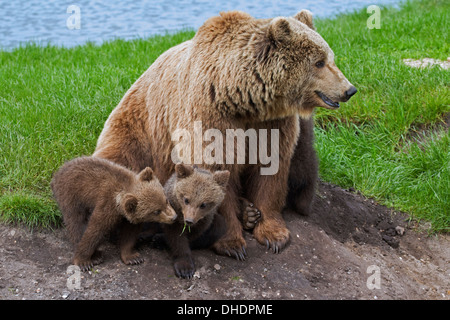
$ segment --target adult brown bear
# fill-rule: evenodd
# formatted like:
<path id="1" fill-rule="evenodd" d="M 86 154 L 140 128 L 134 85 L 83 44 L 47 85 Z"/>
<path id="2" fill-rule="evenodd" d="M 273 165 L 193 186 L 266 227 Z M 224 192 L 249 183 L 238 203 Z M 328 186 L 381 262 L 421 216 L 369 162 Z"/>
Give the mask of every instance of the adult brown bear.
<path id="1" fill-rule="evenodd" d="M 213 246 L 217 253 L 234 256 L 241 260 L 246 255 L 241 223 L 237 217 L 240 209 L 238 197 L 243 196 L 253 203 L 262 212 L 262 218 L 253 231 L 255 238 L 278 253 L 289 241 L 289 232 L 281 215 L 286 200 L 290 163 L 299 134 L 299 117 L 309 118 L 315 107 L 338 108 L 340 101 L 346 101 L 357 91 L 334 64 L 334 55 L 328 45 L 314 29 L 311 12 L 303 10 L 293 17 L 280 17 L 272 19 L 255 19 L 243 12 L 230 12 L 208 19 L 193 38 L 170 49 L 160 56 L 140 78 L 131 87 L 109 117 L 99 138 L 94 156 L 105 158 L 126 166 L 137 172 L 150 165 L 163 184 L 174 171 L 173 151 L 176 145 L 174 134 L 182 130 L 193 133 L 194 138 L 204 131 L 205 136 L 200 135 L 201 141 L 185 144 L 178 152 L 178 161 L 198 164 L 210 170 L 230 170 L 230 179 L 225 198 L 218 212 L 224 216 L 227 226 L 227 233 Z M 237 162 L 239 148 L 228 149 L 227 158 L 234 151 L 234 162 L 224 161 L 195 161 L 196 155 L 201 154 L 214 135 L 214 144 L 221 144 L 225 151 L 228 139 L 222 139 L 216 134 L 205 137 L 210 128 L 223 134 L 239 131 L 265 133 L 268 139 L 260 139 L 258 147 L 262 148 L 261 141 L 268 143 L 264 147 L 272 151 L 271 157 L 276 157 L 276 173 L 260 174 L 267 162 L 249 160 L 251 143 L 246 145 L 246 163 Z"/>

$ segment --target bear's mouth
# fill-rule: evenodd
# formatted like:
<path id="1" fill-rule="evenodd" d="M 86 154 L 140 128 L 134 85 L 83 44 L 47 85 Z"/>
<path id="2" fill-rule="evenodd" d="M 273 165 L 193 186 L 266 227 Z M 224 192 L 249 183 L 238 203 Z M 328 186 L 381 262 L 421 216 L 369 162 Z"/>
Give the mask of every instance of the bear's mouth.
<path id="1" fill-rule="evenodd" d="M 321 98 L 324 103 L 333 108 L 338 108 L 340 107 L 339 102 L 335 102 L 331 100 L 331 99 L 321 92 L 319 91 L 315 91 L 316 94 Z"/>

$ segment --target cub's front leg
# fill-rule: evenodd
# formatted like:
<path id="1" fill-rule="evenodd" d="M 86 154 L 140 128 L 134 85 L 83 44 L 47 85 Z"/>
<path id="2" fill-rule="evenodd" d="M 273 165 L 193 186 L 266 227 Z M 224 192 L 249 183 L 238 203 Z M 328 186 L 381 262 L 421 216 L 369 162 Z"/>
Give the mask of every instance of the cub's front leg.
<path id="1" fill-rule="evenodd" d="M 226 232 L 213 246 L 213 248 L 217 254 L 233 257 L 239 260 L 244 261 L 247 255 L 246 250 L 246 242 L 243 236 L 242 225 L 238 218 L 241 214 L 241 205 L 237 193 L 239 190 L 239 177 L 237 176 L 230 176 L 230 178 L 224 200 L 219 208 L 219 214 L 221 214 L 224 219 L 226 227 Z"/>
<path id="2" fill-rule="evenodd" d="M 136 265 L 144 262 L 144 258 L 140 254 L 135 248 L 139 234 L 142 228 L 142 224 L 132 224 L 127 221 L 123 221 L 121 227 L 119 238 L 120 255 L 122 260 L 124 264 L 131 265 Z"/>
<path id="3" fill-rule="evenodd" d="M 176 223 L 172 225 L 165 225 L 164 230 L 168 246 L 173 260 L 173 264 L 176 276 L 183 278 L 191 279 L 195 272 L 195 267 L 190 247 L 188 236 L 182 233 L 186 232 L 190 232 L 187 230 L 183 230 L 183 226 L 179 223 Z"/>

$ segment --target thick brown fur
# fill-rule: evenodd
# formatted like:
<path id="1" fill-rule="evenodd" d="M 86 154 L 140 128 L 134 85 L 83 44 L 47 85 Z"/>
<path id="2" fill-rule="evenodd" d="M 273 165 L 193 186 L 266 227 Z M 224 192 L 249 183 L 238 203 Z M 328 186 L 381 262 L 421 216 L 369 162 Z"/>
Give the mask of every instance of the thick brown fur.
<path id="1" fill-rule="evenodd" d="M 354 88 L 334 64 L 334 55 L 328 45 L 314 29 L 310 12 L 303 11 L 294 17 L 267 19 L 255 19 L 246 13 L 233 11 L 208 19 L 193 38 L 170 49 L 160 56 L 129 90 L 109 117 L 99 138 L 94 155 L 115 161 L 137 172 L 150 165 L 164 184 L 176 167 L 171 157 L 175 144 L 171 136 L 178 128 L 192 132 L 195 121 L 201 121 L 202 131 L 213 128 L 225 134 L 227 129 L 267 129 L 270 137 L 271 128 L 279 131 L 279 171 L 272 175 L 260 175 L 261 164 L 220 164 L 196 163 L 207 169 L 231 171 L 225 198 L 219 210 L 226 223 L 227 233 L 213 245 L 217 253 L 236 256 L 245 255 L 245 242 L 238 217 L 240 210 L 239 196 L 243 196 L 253 203 L 261 212 L 262 218 L 253 231 L 255 238 L 278 253 L 289 241 L 289 232 L 281 215 L 286 200 L 291 159 L 299 136 L 298 117 L 309 118 L 315 107 L 337 108 L 337 101 L 347 101 Z M 180 160 L 185 163 L 195 163 L 192 154 L 185 153 Z"/>
<path id="2" fill-rule="evenodd" d="M 195 271 L 195 267 L 191 253 L 191 248 L 206 248 L 210 246 L 225 233 L 225 225 L 222 217 L 217 214 L 217 210 L 224 198 L 229 177 L 229 171 L 217 171 L 213 173 L 209 171 L 195 167 L 182 164 L 175 165 L 175 172 L 167 182 L 164 187 L 169 202 L 175 210 L 178 216 L 176 224 L 163 226 L 166 238 L 174 263 L 175 272 L 177 276 L 185 278 L 191 278 Z"/>
<path id="3" fill-rule="evenodd" d="M 81 267 L 85 271 L 100 262 L 98 248 L 105 235 L 118 228 L 120 233 L 119 242 L 121 259 L 126 264 L 134 264 L 141 263 L 143 259 L 138 252 L 134 250 L 137 235 L 141 224 L 145 222 L 173 223 L 176 217 L 176 213 L 168 203 L 162 186 L 149 167 L 145 168 L 138 174 L 112 162 L 104 159 L 93 157 L 80 157 L 67 162 L 54 174 L 51 185 L 55 199 L 62 213 L 69 237 L 75 248 L 73 263 Z"/>
<path id="4" fill-rule="evenodd" d="M 300 119 L 300 137 L 298 141 L 292 158 L 288 181 L 289 189 L 287 200 L 287 207 L 303 215 L 309 215 L 311 211 L 315 195 L 316 188 L 318 180 L 318 160 L 314 146 L 314 119 L 312 117 L 308 119 Z"/>

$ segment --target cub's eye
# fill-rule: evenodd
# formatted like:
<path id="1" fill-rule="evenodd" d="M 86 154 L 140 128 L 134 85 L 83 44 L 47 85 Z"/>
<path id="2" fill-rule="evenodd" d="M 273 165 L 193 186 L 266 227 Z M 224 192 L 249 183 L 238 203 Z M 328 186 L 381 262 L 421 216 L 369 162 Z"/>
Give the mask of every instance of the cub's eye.
<path id="1" fill-rule="evenodd" d="M 315 66 L 318 68 L 323 68 L 325 64 L 326 63 L 322 60 L 317 62 L 316 62 Z"/>
<path id="2" fill-rule="evenodd" d="M 186 198 L 184 198 L 184 202 L 186 205 L 189 204 L 189 200 Z"/>
<path id="3" fill-rule="evenodd" d="M 155 215 L 160 215 L 161 214 L 161 210 L 157 210 L 152 213 Z"/>
<path id="4" fill-rule="evenodd" d="M 206 208 L 206 204 L 205 203 L 201 203 L 199 207 L 201 209 L 202 209 Z"/>

